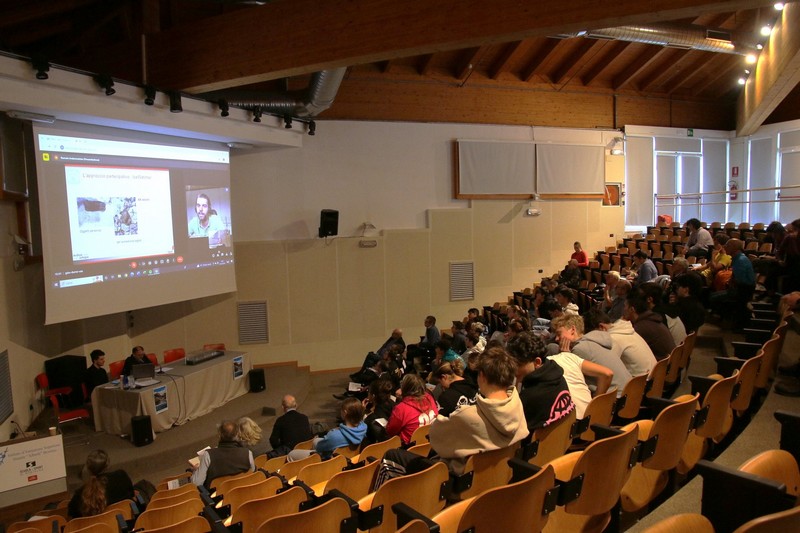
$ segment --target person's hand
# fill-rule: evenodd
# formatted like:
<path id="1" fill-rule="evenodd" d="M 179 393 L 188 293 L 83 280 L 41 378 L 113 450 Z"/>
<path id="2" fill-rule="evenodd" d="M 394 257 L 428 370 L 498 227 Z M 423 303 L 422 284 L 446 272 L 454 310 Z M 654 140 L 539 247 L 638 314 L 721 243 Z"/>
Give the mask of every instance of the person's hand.
<path id="1" fill-rule="evenodd" d="M 677 301 L 677 295 L 674 293 L 670 293 L 669 297 L 668 299 L 670 304 L 675 304 Z"/>
<path id="2" fill-rule="evenodd" d="M 571 350 L 571 342 L 570 340 L 565 338 L 561 338 L 559 341 L 559 347 L 562 352 L 570 352 Z"/>

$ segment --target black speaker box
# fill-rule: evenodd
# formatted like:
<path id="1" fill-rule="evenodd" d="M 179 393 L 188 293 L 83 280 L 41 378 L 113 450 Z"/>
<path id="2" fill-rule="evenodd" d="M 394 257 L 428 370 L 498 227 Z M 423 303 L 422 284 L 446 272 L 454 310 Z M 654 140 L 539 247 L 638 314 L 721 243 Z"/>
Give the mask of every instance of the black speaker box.
<path id="1" fill-rule="evenodd" d="M 334 236 L 338 234 L 338 220 L 339 214 L 338 210 L 322 209 L 320 215 L 319 238 L 330 236 Z"/>
<path id="2" fill-rule="evenodd" d="M 266 387 L 265 376 L 264 370 L 261 368 L 257 369 L 253 369 L 248 372 L 249 386 L 249 392 L 259 392 L 264 391 Z"/>
<path id="3" fill-rule="evenodd" d="M 141 416 L 135 416 L 131 418 L 131 438 L 134 445 L 138 447 L 150 444 L 153 442 L 153 434 L 150 416 L 146 415 Z"/>
<path id="4" fill-rule="evenodd" d="M 45 361 L 45 370 L 50 388 L 68 387 L 72 387 L 72 393 L 68 399 L 63 398 L 59 401 L 66 403 L 61 407 L 79 407 L 83 402 L 83 395 L 81 386 L 87 366 L 87 360 L 85 356 L 71 355 L 65 355 L 58 357 L 52 358 Z"/>

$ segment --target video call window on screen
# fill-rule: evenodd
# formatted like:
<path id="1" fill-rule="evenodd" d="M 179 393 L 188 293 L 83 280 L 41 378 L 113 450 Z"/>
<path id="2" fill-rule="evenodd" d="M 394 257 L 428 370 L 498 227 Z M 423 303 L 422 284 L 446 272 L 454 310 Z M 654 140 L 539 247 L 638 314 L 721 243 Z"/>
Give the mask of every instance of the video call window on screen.
<path id="1" fill-rule="evenodd" d="M 46 286 L 47 324 L 129 310 L 235 291 L 234 257 L 232 244 L 233 226 L 230 198 L 230 169 L 228 147 L 220 143 L 68 123 L 34 127 Z"/>

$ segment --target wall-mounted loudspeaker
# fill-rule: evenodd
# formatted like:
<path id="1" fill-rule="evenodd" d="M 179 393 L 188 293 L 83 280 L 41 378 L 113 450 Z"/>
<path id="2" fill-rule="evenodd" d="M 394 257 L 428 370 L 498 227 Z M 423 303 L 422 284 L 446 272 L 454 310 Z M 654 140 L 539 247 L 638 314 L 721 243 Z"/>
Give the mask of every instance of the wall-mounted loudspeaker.
<path id="1" fill-rule="evenodd" d="M 338 210 L 322 209 L 320 215 L 319 238 L 330 236 L 334 236 L 338 234 L 338 220 L 339 214 Z"/>

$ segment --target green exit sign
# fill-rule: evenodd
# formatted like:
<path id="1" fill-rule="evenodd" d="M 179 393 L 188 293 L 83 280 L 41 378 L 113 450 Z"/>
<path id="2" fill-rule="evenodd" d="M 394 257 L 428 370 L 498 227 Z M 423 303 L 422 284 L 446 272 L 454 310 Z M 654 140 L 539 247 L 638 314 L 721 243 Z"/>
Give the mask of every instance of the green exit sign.
<path id="1" fill-rule="evenodd" d="M 687 135 L 688 137 L 692 137 L 694 136 L 694 132 L 692 128 L 688 128 L 690 129 L 687 129 Z"/>

